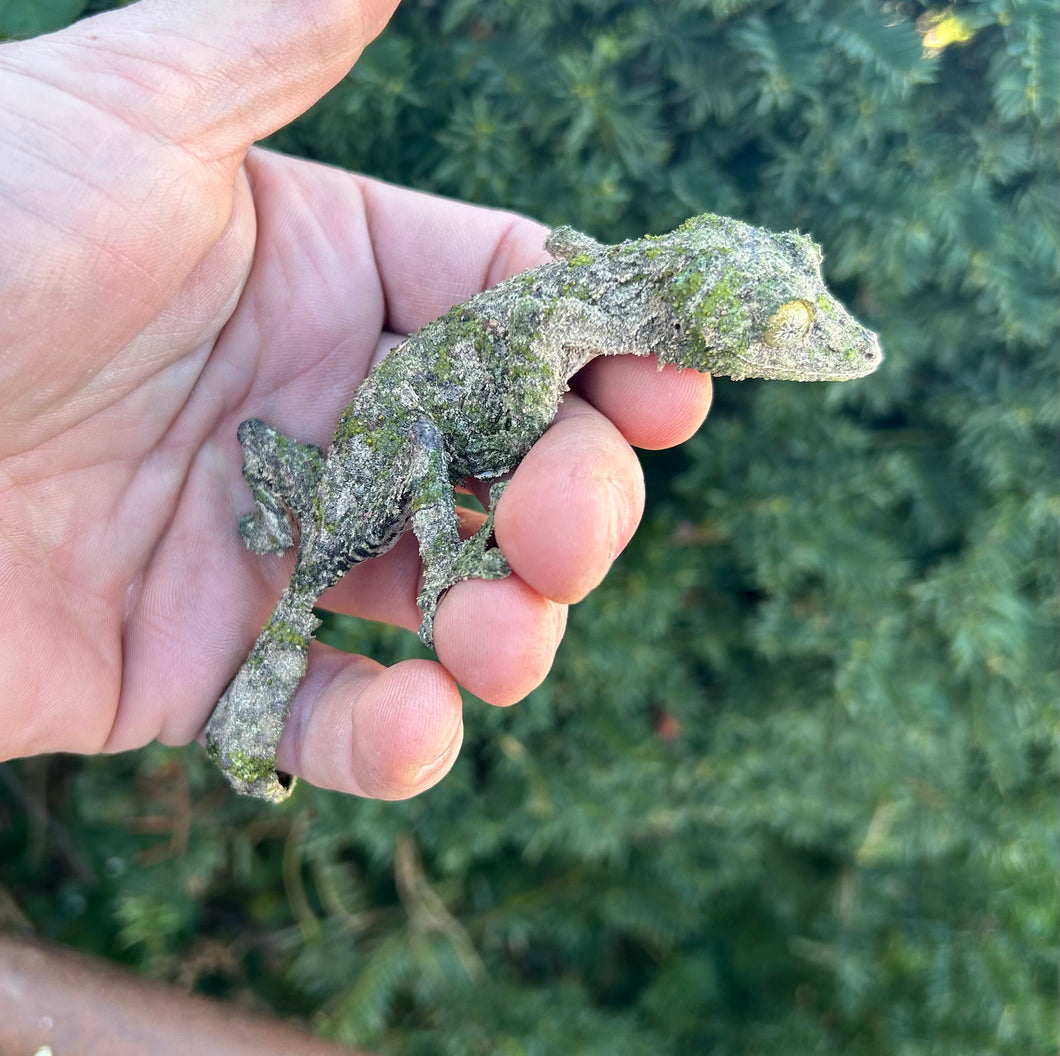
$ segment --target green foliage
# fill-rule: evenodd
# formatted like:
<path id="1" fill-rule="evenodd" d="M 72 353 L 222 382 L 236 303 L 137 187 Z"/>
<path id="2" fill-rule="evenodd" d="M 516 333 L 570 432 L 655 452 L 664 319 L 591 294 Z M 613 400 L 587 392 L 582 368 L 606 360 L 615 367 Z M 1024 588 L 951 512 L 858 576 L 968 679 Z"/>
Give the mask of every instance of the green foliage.
<path id="1" fill-rule="evenodd" d="M 6 37 L 17 38 L 26 38 L 63 27 L 82 14 L 86 6 L 85 0 L 0 0 L 0 41 Z"/>
<path id="2" fill-rule="evenodd" d="M 353 801 L 304 787 L 281 809 L 231 799 L 194 748 L 101 759 L 29 761 L 0 769 L 2 881 L 42 932 L 158 975 L 284 1013 L 309 1016 L 323 1033 L 396 1053 L 1013 1054 L 1055 1052 L 1057 1008 L 1057 554 L 1058 137 L 1058 13 L 1052 0 L 982 0 L 929 11 L 916 4 L 673 0 L 406 2 L 347 79 L 274 145 L 387 178 L 583 226 L 604 239 L 663 229 L 703 209 L 811 232 L 826 248 L 826 271 L 881 336 L 889 359 L 875 377 L 839 387 L 720 383 L 710 423 L 681 453 L 646 457 L 651 499 L 647 523 L 606 583 L 575 611 L 553 677 L 527 701 L 503 713 L 468 700 L 466 748 L 453 773 L 431 793 L 404 804 Z M 393 659 L 420 648 L 402 632 L 332 620 L 330 640 Z"/>

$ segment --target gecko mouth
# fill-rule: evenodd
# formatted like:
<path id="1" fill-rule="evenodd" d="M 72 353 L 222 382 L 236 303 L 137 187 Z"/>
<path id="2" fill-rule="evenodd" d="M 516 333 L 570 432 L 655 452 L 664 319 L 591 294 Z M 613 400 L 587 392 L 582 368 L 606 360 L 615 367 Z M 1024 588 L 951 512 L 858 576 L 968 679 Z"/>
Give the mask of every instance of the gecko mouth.
<path id="1" fill-rule="evenodd" d="M 880 366 L 884 358 L 877 335 L 870 331 L 866 331 L 865 347 L 859 351 L 851 349 L 845 356 L 843 366 L 833 369 L 824 369 L 817 372 L 803 370 L 790 374 L 779 372 L 768 374 L 764 373 L 762 364 L 747 356 L 736 353 L 732 355 L 733 366 L 737 368 L 726 373 L 735 381 L 750 377 L 769 378 L 773 380 L 818 381 L 839 381 L 854 380 L 871 374 Z M 738 369 L 741 364 L 747 369 Z M 723 372 L 718 371 L 719 375 L 724 376 Z"/>
<path id="2" fill-rule="evenodd" d="M 862 377 L 872 373 L 882 364 L 884 358 L 878 337 L 874 332 L 866 331 L 869 339 L 867 348 L 855 357 L 851 364 L 852 370 L 848 377 Z"/>

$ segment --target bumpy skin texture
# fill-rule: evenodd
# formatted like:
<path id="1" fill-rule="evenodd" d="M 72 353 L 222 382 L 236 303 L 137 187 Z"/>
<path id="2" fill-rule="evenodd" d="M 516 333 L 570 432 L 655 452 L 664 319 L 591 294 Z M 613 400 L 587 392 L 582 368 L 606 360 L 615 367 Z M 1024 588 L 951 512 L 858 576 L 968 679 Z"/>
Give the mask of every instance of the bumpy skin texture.
<path id="1" fill-rule="evenodd" d="M 329 453 L 291 439 L 257 420 L 245 421 L 238 431 L 256 509 L 239 524 L 244 543 L 255 553 L 281 552 L 298 542 L 297 561 L 289 585 L 206 726 L 206 747 L 238 792 L 278 802 L 289 794 L 293 779 L 275 770 L 276 749 L 318 622 L 311 609 L 318 597 L 355 564 L 387 551 L 410 526 L 417 537 L 424 566 L 420 637 L 430 646 L 438 602 L 445 589 L 464 578 L 502 578 L 510 570 L 498 548 L 488 545 L 500 483 L 491 488 L 490 515 L 474 538 L 459 540 L 452 487 L 469 477 L 488 481 L 514 469 L 553 420 L 569 379 L 595 355 L 636 354 L 727 377 L 839 381 L 867 375 L 883 362 L 876 335 L 856 322 L 828 292 L 820 276 L 821 250 L 797 232 L 779 234 L 706 213 L 667 234 L 606 246 L 567 227 L 551 231 L 545 246 L 555 259 L 476 295 L 410 336 L 373 370 L 342 415 Z"/>

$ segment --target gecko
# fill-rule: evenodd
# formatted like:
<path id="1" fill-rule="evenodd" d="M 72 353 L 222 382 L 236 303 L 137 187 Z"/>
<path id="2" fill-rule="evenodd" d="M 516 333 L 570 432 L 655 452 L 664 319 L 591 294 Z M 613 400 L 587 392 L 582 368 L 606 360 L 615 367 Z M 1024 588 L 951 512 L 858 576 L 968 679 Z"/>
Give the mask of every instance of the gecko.
<path id="1" fill-rule="evenodd" d="M 420 638 L 429 647 L 439 600 L 450 586 L 467 578 L 498 579 L 510 573 L 507 561 L 492 540 L 493 516 L 504 482 L 551 423 L 573 375 L 598 355 L 635 354 L 733 379 L 757 378 L 799 381 L 839 381 L 867 376 L 883 362 L 877 335 L 856 321 L 823 285 L 821 247 L 797 231 L 777 233 L 712 213 L 689 219 L 671 232 L 607 245 L 569 227 L 555 228 L 544 246 L 553 259 L 481 292 L 410 335 L 373 368 L 342 414 L 329 450 L 293 439 L 255 418 L 242 422 L 237 431 L 255 509 L 238 523 L 244 544 L 257 555 L 298 549 L 290 580 L 248 655 L 220 699 L 204 731 L 207 751 L 237 792 L 276 802 L 288 797 L 295 779 L 276 770 L 276 749 L 320 622 L 312 610 L 317 599 L 354 565 L 388 551 L 410 527 L 418 542 L 423 568 Z M 486 521 L 471 538 L 460 540 L 453 488 L 470 478 L 491 483 Z"/>

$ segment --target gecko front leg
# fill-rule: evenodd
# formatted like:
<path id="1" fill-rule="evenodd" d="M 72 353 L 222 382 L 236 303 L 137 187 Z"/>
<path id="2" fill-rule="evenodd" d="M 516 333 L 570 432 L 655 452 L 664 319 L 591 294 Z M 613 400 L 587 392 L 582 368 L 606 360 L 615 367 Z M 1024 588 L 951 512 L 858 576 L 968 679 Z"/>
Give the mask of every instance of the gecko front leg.
<path id="1" fill-rule="evenodd" d="M 316 445 L 297 441 L 257 419 L 248 419 L 240 424 L 237 435 L 244 452 L 243 473 L 255 502 L 254 511 L 240 518 L 239 531 L 247 548 L 258 554 L 281 553 L 295 543 L 294 527 L 300 527 L 309 514 L 309 505 L 314 495 L 325 464 L 325 453 Z"/>
<path id="2" fill-rule="evenodd" d="M 418 635 L 427 646 L 433 645 L 433 623 L 441 596 L 450 586 L 464 579 L 477 578 L 490 580 L 506 577 L 511 570 L 497 546 L 490 546 L 496 504 L 507 482 L 497 482 L 490 488 L 490 505 L 486 521 L 471 538 L 461 541 L 458 531 L 459 521 L 453 504 L 453 490 L 444 441 L 438 427 L 429 421 L 420 421 L 414 427 L 412 457 L 409 480 L 412 508 L 412 527 L 418 542 L 424 569 L 424 583 L 417 600 L 423 617 Z"/>
<path id="3" fill-rule="evenodd" d="M 594 255 L 599 253 L 604 247 L 599 241 L 584 233 L 580 232 L 569 226 L 560 226 L 550 231 L 545 241 L 545 250 L 557 259 L 571 260 L 581 255 Z"/>

